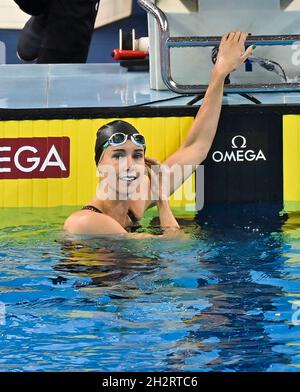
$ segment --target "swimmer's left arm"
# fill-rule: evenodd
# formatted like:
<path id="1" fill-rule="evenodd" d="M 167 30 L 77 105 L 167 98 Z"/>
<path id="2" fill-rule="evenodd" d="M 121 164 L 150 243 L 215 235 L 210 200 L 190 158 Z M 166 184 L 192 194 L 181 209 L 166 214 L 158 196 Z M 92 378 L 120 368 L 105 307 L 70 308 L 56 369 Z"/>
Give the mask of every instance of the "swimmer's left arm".
<path id="1" fill-rule="evenodd" d="M 169 201 L 168 199 L 165 200 L 161 199 L 163 200 L 158 200 L 156 204 L 159 212 L 160 223 L 162 230 L 163 228 L 164 233 L 173 232 L 181 229 L 175 217 L 174 216 L 170 206 Z"/>
<path id="2" fill-rule="evenodd" d="M 148 239 L 152 238 L 156 239 L 159 238 L 163 239 L 184 241 L 189 240 L 190 237 L 182 230 L 178 229 L 171 229 L 169 230 L 165 230 L 163 234 L 159 234 L 141 233 L 128 233 L 123 235 L 124 237 L 132 239 Z"/>
<path id="3" fill-rule="evenodd" d="M 164 161 L 162 167 L 168 168 L 170 178 L 168 191 L 166 196 L 171 196 L 196 169 L 197 165 L 201 164 L 206 158 L 215 137 L 221 111 L 225 79 L 228 74 L 239 67 L 251 54 L 254 49 L 251 45 L 245 52 L 245 43 L 248 33 L 236 32 L 232 32 L 224 35 L 222 38 L 216 63 L 212 70 L 211 77 L 203 102 L 189 131 L 186 138 L 178 150 L 176 151 Z M 156 203 L 149 197 L 145 204 L 145 211 Z M 156 161 L 152 159 L 154 165 Z M 180 171 L 176 170 L 179 166 Z"/>

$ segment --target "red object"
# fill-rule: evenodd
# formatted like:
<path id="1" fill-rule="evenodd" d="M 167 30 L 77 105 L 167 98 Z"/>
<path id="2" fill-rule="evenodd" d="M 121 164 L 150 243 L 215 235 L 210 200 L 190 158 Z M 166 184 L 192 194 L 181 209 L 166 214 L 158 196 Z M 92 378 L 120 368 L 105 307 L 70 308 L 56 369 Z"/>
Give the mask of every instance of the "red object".
<path id="1" fill-rule="evenodd" d="M 145 51 L 135 50 L 126 50 L 114 49 L 112 55 L 113 59 L 117 61 L 118 60 L 122 60 L 139 59 L 143 59 L 147 57 L 149 53 Z"/>
<path id="2" fill-rule="evenodd" d="M 70 169 L 70 139 L 67 137 L 42 137 L 40 138 L 8 138 L 0 139 L 0 179 L 14 179 L 45 178 L 64 178 L 69 177 Z"/>

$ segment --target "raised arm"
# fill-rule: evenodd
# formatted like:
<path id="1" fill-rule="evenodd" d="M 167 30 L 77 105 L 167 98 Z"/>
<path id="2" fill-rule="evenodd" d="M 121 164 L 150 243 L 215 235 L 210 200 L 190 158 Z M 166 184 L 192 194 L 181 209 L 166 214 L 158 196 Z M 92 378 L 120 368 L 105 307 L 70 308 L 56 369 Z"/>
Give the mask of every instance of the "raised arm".
<path id="1" fill-rule="evenodd" d="M 198 165 L 205 160 L 213 142 L 217 128 L 221 110 L 224 86 L 224 82 L 227 75 L 237 68 L 250 56 L 254 49 L 251 45 L 245 52 L 245 43 L 248 33 L 242 32 L 232 32 L 224 35 L 221 41 L 218 55 L 216 63 L 212 69 L 210 82 L 202 104 L 190 129 L 186 138 L 178 150 L 162 163 L 170 167 L 176 164 L 182 167 L 188 165 L 192 166 L 190 173 L 186 172 L 186 175 L 179 181 L 171 181 L 170 195 L 189 177 Z"/>

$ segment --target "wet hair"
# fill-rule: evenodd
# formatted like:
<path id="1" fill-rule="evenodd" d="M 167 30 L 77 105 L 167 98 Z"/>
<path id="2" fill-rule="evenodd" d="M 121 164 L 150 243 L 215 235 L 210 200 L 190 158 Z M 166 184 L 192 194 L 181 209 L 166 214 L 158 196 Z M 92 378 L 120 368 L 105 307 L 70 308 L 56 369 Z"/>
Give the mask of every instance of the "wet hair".
<path id="1" fill-rule="evenodd" d="M 104 149 L 103 146 L 113 134 L 120 132 L 128 135 L 132 135 L 138 133 L 139 133 L 137 129 L 129 123 L 125 121 L 121 120 L 116 120 L 106 124 L 98 129 L 96 136 L 95 151 L 95 162 L 97 166 L 101 156 Z"/>

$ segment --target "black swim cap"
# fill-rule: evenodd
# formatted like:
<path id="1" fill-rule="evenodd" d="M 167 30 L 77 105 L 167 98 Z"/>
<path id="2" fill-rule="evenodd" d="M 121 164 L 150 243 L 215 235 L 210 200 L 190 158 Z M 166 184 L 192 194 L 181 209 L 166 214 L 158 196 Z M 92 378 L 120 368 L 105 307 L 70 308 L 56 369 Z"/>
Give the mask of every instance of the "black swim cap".
<path id="1" fill-rule="evenodd" d="M 120 132 L 128 135 L 132 135 L 138 133 L 139 133 L 136 128 L 129 123 L 125 121 L 119 120 L 115 120 L 99 128 L 96 135 L 95 152 L 95 162 L 97 166 L 103 150 L 103 146 L 113 134 Z"/>

